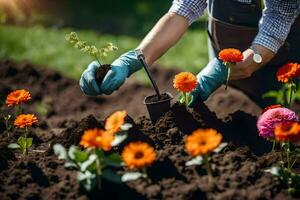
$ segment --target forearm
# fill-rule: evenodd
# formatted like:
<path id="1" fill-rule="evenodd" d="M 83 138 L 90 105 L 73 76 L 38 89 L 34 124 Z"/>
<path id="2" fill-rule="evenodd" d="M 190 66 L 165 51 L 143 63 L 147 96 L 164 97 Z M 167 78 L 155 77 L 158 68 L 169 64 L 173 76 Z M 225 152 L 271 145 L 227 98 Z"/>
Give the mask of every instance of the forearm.
<path id="1" fill-rule="evenodd" d="M 137 48 L 142 50 L 145 56 L 148 66 L 152 64 L 160 57 L 180 39 L 187 29 L 189 25 L 187 19 L 182 16 L 178 15 L 174 13 L 168 13 L 163 16 L 148 34 Z"/>

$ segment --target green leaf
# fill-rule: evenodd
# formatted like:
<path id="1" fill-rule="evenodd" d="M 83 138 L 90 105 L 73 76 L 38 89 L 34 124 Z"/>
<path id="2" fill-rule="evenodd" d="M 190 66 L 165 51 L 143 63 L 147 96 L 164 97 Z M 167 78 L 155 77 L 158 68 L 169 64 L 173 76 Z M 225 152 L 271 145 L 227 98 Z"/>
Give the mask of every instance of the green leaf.
<path id="1" fill-rule="evenodd" d="M 68 159 L 67 152 L 65 148 L 65 147 L 60 144 L 55 144 L 53 147 L 54 154 L 58 156 L 58 159 L 62 159 L 66 160 Z"/>
<path id="2" fill-rule="evenodd" d="M 111 144 L 113 147 L 116 146 L 117 146 L 123 142 L 128 136 L 127 134 L 116 134 L 115 138 Z"/>
<path id="3" fill-rule="evenodd" d="M 125 173 L 121 178 L 121 181 L 124 182 L 133 181 L 138 179 L 144 176 L 143 175 L 143 174 L 139 172 L 127 172 L 129 173 Z"/>
<path id="4" fill-rule="evenodd" d="M 96 185 L 96 175 L 90 172 L 91 171 L 80 172 L 80 170 L 77 174 L 77 179 L 80 183 L 87 191 L 91 191 Z"/>
<path id="5" fill-rule="evenodd" d="M 111 169 L 106 168 L 106 170 L 105 168 L 102 172 L 102 175 L 101 176 L 105 179 L 112 182 L 120 184 L 121 182 L 122 184 L 121 176 L 116 173 L 116 172 Z"/>
<path id="6" fill-rule="evenodd" d="M 77 162 L 85 162 L 87 159 L 88 161 L 89 155 L 86 151 L 77 150 L 75 151 L 74 152 L 74 156 L 76 157 L 73 159 Z"/>
<path id="7" fill-rule="evenodd" d="M 120 155 L 117 153 L 113 153 L 105 157 L 104 158 L 103 163 L 105 166 L 120 167 L 122 166 L 122 163 Z"/>
<path id="8" fill-rule="evenodd" d="M 126 123 L 124 124 L 119 128 L 123 131 L 128 131 L 131 127 L 132 129 L 132 125 L 130 123 Z"/>
<path id="9" fill-rule="evenodd" d="M 218 153 L 222 151 L 227 145 L 228 147 L 228 143 L 222 143 L 212 152 Z"/>
<path id="10" fill-rule="evenodd" d="M 13 149 L 19 149 L 20 147 L 20 145 L 16 143 L 11 143 L 13 144 L 9 144 L 8 147 L 8 148 Z"/>
<path id="11" fill-rule="evenodd" d="M 88 167 L 92 165 L 98 158 L 96 154 L 93 154 L 89 156 L 88 160 L 87 160 L 84 162 L 80 164 L 80 171 L 84 172 L 85 171 L 86 171 Z"/>
<path id="12" fill-rule="evenodd" d="M 274 166 L 270 168 L 269 168 L 263 171 L 270 173 L 275 176 L 280 176 L 280 167 Z"/>
<path id="13" fill-rule="evenodd" d="M 187 166 L 198 165 L 202 165 L 203 163 L 203 157 L 202 156 L 198 156 L 196 157 L 191 160 L 186 162 L 185 165 Z"/>
<path id="14" fill-rule="evenodd" d="M 77 147 L 73 145 L 69 148 L 68 153 L 68 157 L 73 160 L 75 160 L 75 157 L 76 151 L 80 150 L 77 148 L 79 147 Z"/>
<path id="15" fill-rule="evenodd" d="M 17 142 L 19 144 L 20 148 L 20 149 L 24 150 L 25 149 L 29 149 L 32 145 L 32 143 L 33 139 L 31 138 L 26 138 L 22 136 L 20 137 L 19 138 Z"/>

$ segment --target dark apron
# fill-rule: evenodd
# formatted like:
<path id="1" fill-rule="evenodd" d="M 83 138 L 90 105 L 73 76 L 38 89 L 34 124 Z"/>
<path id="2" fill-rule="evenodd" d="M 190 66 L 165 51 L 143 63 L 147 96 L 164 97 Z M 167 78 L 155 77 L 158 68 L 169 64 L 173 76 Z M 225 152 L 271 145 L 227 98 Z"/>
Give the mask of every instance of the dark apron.
<path id="1" fill-rule="evenodd" d="M 225 48 L 236 48 L 243 51 L 250 47 L 251 44 L 258 32 L 258 24 L 262 14 L 262 9 L 260 0 L 252 0 L 252 4 L 241 3 L 236 0 L 208 0 L 208 7 L 209 13 L 208 28 L 209 42 L 213 50 L 214 56 L 217 56 L 219 51 Z M 282 85 L 277 82 L 276 77 L 276 70 L 282 65 L 288 62 L 300 62 L 300 17 L 298 17 L 293 25 L 286 41 L 273 59 L 265 66 L 253 73 L 251 77 L 242 80 L 230 81 L 230 85 L 241 90 L 262 107 L 270 104 L 272 99 L 262 99 L 262 95 L 271 90 L 278 90 Z"/>

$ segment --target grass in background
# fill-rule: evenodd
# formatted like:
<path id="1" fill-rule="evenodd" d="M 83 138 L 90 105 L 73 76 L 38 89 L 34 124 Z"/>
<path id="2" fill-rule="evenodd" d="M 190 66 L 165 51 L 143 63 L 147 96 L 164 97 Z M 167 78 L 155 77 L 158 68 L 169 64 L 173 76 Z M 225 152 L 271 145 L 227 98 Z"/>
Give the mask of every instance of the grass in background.
<path id="1" fill-rule="evenodd" d="M 81 38 L 100 47 L 104 45 L 108 42 L 111 42 L 120 48 L 116 53 L 111 54 L 105 61 L 106 63 L 110 63 L 121 54 L 137 46 L 141 39 L 139 39 L 127 36 L 116 36 L 104 34 L 98 34 L 94 31 L 67 29 L 51 29 L 38 26 L 28 28 L 2 25 L 4 26 L 0 26 L 0 59 L 9 58 L 19 62 L 26 60 L 36 64 L 41 64 L 47 67 L 58 71 L 72 78 L 77 79 L 79 78 L 82 72 L 93 59 L 89 56 L 83 54 L 66 42 L 64 38 L 65 34 L 75 30 Z M 174 47 L 164 56 L 158 61 L 162 66 L 173 67 L 197 73 L 207 62 L 207 48 L 206 35 L 204 30 L 200 30 L 198 31 L 191 31 L 187 32 L 178 44 Z M 140 80 L 144 80 L 143 73 L 138 73 L 137 78 Z"/>

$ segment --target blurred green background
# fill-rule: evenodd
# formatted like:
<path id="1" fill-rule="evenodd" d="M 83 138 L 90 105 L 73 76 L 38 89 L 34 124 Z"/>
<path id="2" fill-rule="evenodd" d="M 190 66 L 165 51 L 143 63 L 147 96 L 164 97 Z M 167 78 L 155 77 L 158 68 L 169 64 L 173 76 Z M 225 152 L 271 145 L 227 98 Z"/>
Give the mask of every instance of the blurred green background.
<path id="1" fill-rule="evenodd" d="M 0 0 L 0 19 L 3 23 L 0 26 L 0 59 L 10 58 L 18 62 L 25 60 L 57 70 L 72 78 L 78 79 L 81 73 L 84 69 L 92 60 L 90 56 L 82 53 L 66 42 L 64 38 L 65 34 L 74 31 L 84 40 L 99 47 L 104 46 L 107 42 L 111 42 L 120 49 L 106 58 L 104 62 L 110 63 L 121 54 L 131 49 L 135 48 L 160 17 L 167 12 L 173 1 L 167 0 L 163 1 L 159 0 L 112 0 L 108 1 L 98 0 L 85 0 L 87 1 L 76 0 Z M 173 67 L 194 72 L 198 72 L 207 62 L 207 41 L 205 27 L 206 17 L 202 17 L 200 20 L 193 24 L 177 45 L 158 61 L 163 67 Z"/>

